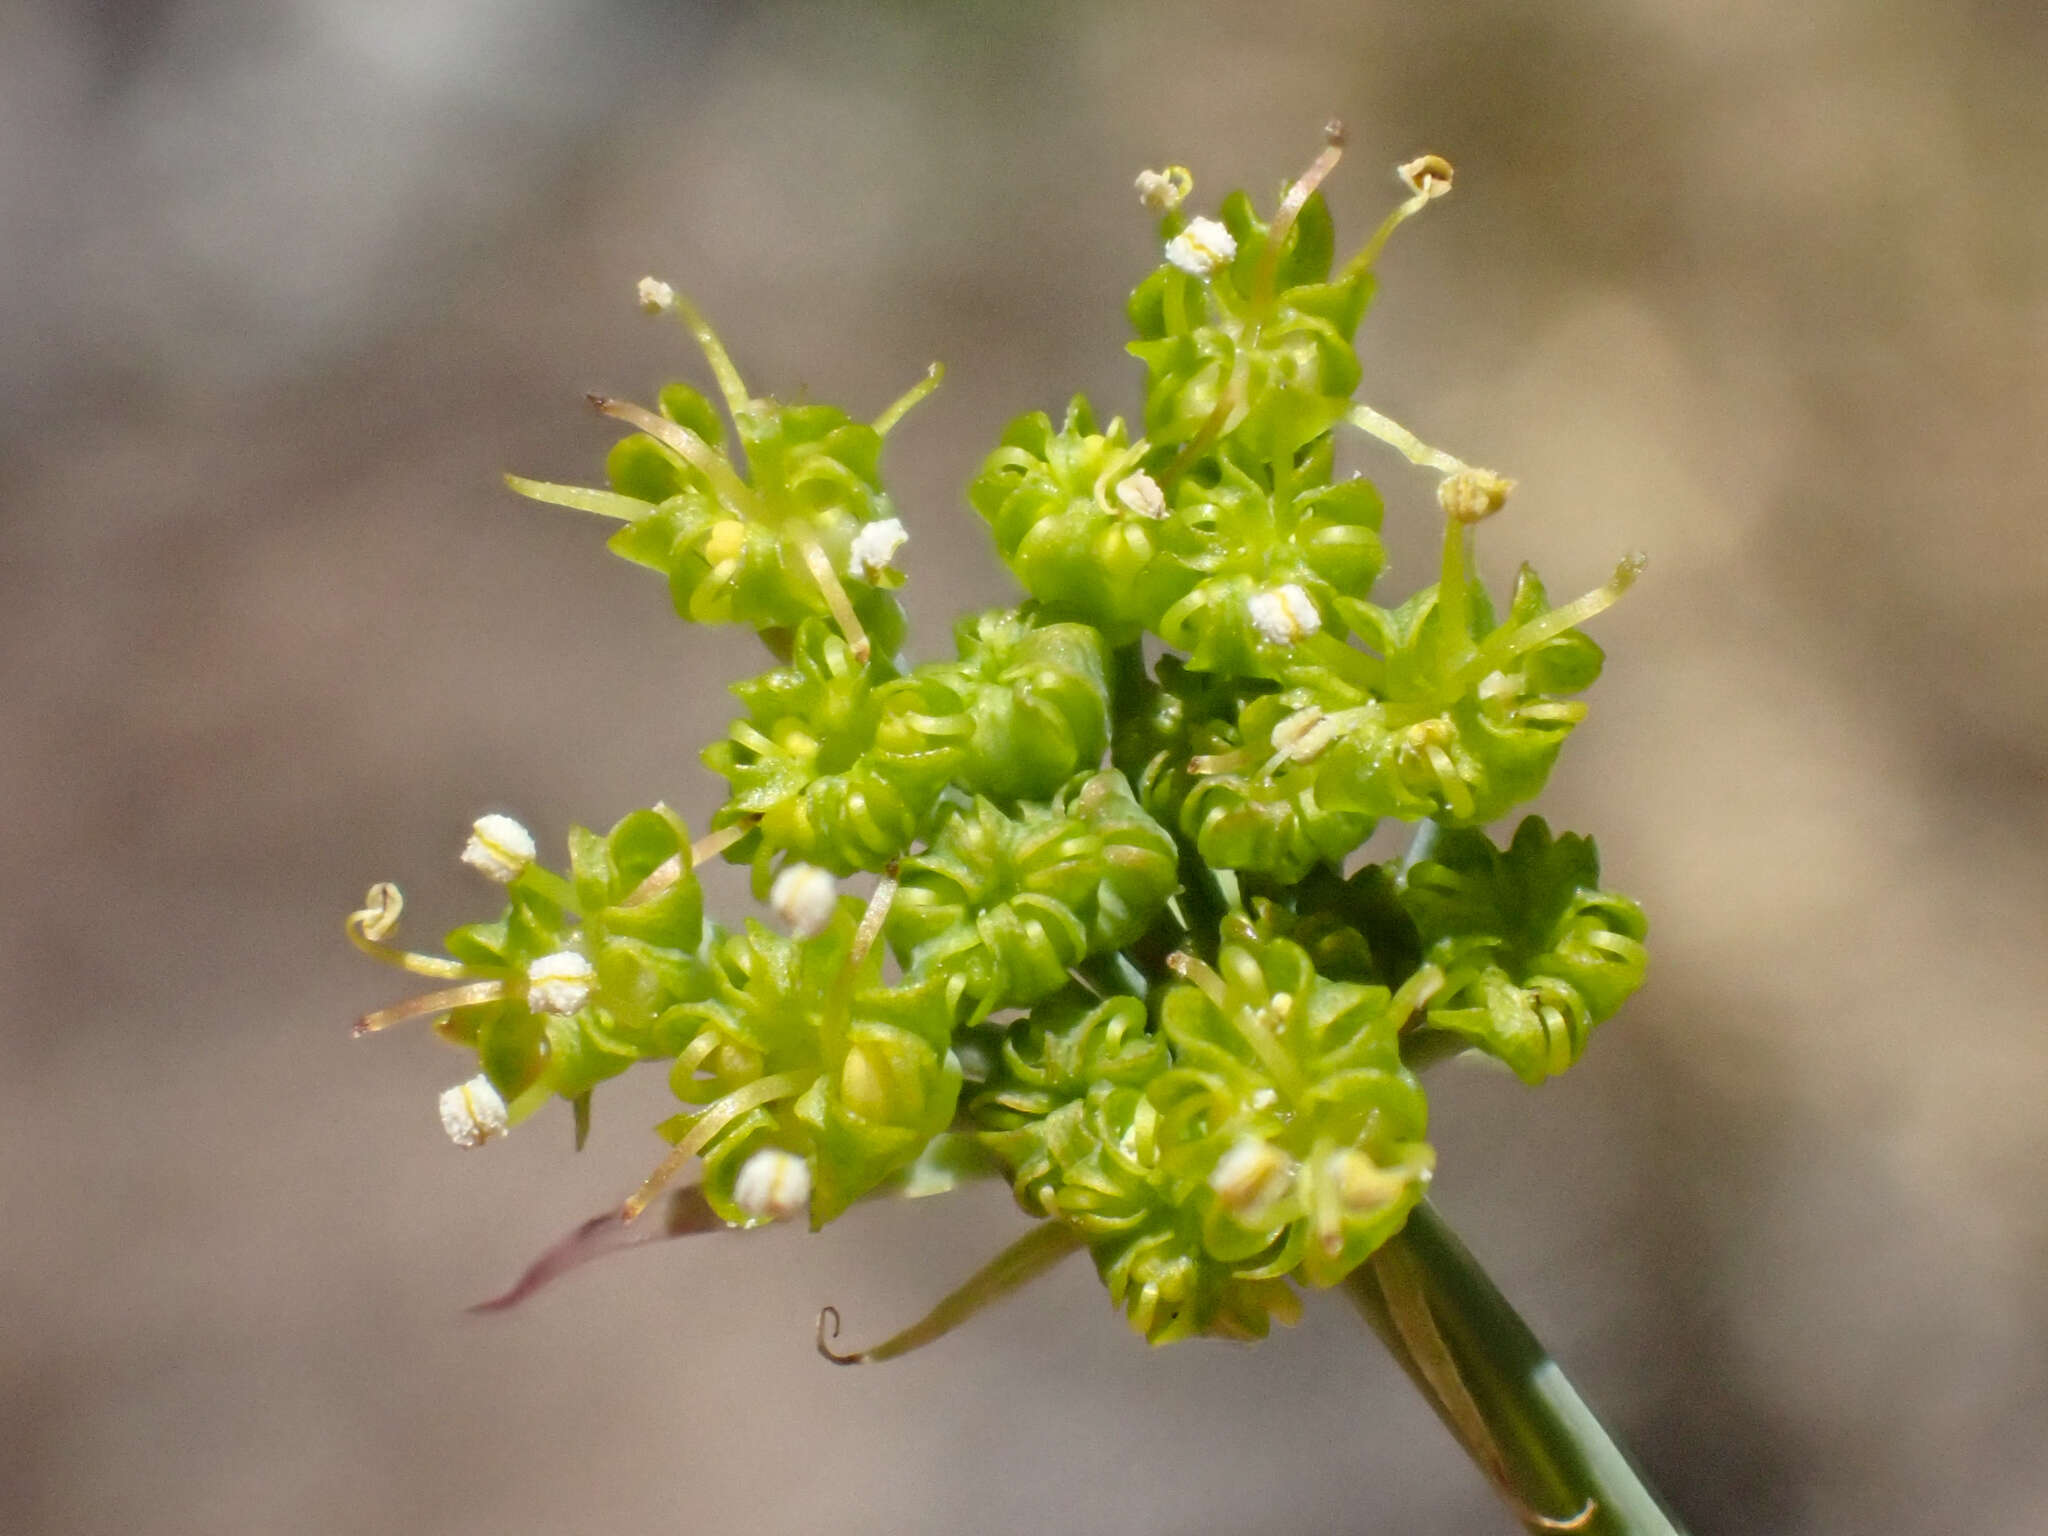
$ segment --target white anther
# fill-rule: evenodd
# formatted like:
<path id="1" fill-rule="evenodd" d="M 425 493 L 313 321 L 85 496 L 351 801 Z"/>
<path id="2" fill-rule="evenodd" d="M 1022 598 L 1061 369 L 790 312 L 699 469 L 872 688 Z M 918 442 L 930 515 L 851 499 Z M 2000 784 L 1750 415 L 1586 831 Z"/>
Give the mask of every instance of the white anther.
<path id="1" fill-rule="evenodd" d="M 908 541 L 909 535 L 899 519 L 889 518 L 866 524 L 854 535 L 849 548 L 849 563 L 852 574 L 858 579 L 872 583 L 885 571 L 890 570 L 895 553 Z"/>
<path id="2" fill-rule="evenodd" d="M 676 296 L 672 285 L 648 275 L 639 281 L 637 291 L 638 299 L 643 308 L 652 313 L 658 313 L 673 306 Z"/>
<path id="3" fill-rule="evenodd" d="M 734 1183 L 733 1203 L 751 1220 L 786 1220 L 804 1213 L 810 1197 L 812 1181 L 808 1160 L 781 1148 L 766 1148 L 752 1154 L 742 1166 Z"/>
<path id="4" fill-rule="evenodd" d="M 824 869 L 802 863 L 792 863 L 779 872 L 772 885 L 769 898 L 770 907 L 795 938 L 808 939 L 823 931 L 837 910 L 838 888 L 835 878 Z"/>
<path id="5" fill-rule="evenodd" d="M 1118 501 L 1130 512 L 1151 519 L 1163 519 L 1169 514 L 1162 487 L 1148 474 L 1141 471 L 1127 476 L 1116 485 L 1115 494 Z"/>
<path id="6" fill-rule="evenodd" d="M 1293 1180 L 1293 1165 L 1287 1155 L 1257 1136 L 1241 1137 L 1223 1156 L 1210 1175 L 1209 1183 L 1226 1209 L 1242 1214 L 1253 1212 L 1283 1195 Z"/>
<path id="7" fill-rule="evenodd" d="M 507 1107 L 501 1096 L 486 1076 L 480 1075 L 443 1092 L 439 1099 L 439 1113 L 444 1130 L 453 1142 L 460 1147 L 473 1148 L 507 1132 L 509 1125 Z"/>
<path id="8" fill-rule="evenodd" d="M 1496 669 L 1478 683 L 1476 691 L 1479 698 L 1489 703 L 1509 701 L 1519 696 L 1522 690 L 1520 680 Z"/>
<path id="9" fill-rule="evenodd" d="M 497 883 L 506 884 L 516 878 L 536 857 L 536 846 L 531 833 L 518 821 L 506 815 L 492 813 L 477 819 L 461 855 L 462 862 Z"/>
<path id="10" fill-rule="evenodd" d="M 1247 600 L 1248 615 L 1253 626 L 1267 642 L 1286 645 L 1315 634 L 1322 628 L 1321 615 L 1307 592 L 1299 584 L 1287 583 L 1279 587 L 1254 592 Z"/>
<path id="11" fill-rule="evenodd" d="M 1164 254 L 1169 264 L 1194 276 L 1206 278 L 1235 257 L 1237 242 L 1224 225 L 1213 219 L 1198 216 L 1184 230 L 1166 243 Z"/>
<path id="12" fill-rule="evenodd" d="M 1254 1110 L 1263 1110 L 1269 1108 L 1278 1101 L 1277 1091 L 1268 1085 L 1255 1090 L 1250 1096 L 1248 1102 Z"/>
<path id="13" fill-rule="evenodd" d="M 1147 169 L 1140 172 L 1134 182 L 1142 205 L 1149 211 L 1163 215 L 1172 211 L 1179 206 L 1187 190 L 1186 186 L 1171 173 Z"/>
<path id="14" fill-rule="evenodd" d="M 566 1016 L 578 1012 L 589 998 L 595 975 L 591 962 L 578 952 L 565 950 L 542 956 L 528 966 L 527 1004 L 534 1013 Z"/>

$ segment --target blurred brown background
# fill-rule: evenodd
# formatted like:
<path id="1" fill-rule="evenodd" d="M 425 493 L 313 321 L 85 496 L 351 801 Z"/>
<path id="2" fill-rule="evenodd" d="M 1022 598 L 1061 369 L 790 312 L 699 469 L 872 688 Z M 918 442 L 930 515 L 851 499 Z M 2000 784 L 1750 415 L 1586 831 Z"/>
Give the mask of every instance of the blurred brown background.
<path id="1" fill-rule="evenodd" d="M 2048 1530 L 2044 865 L 2043 403 L 2048 400 L 2048 11 L 1924 0 L 1574 0 L 1567 4 L 682 5 L 19 0 L 0 9 L 0 777 L 10 875 L 0 886 L 0 1531 L 37 1532 L 1473 1532 L 1507 1528 L 1479 1482 L 1354 1317 L 1331 1297 L 1266 1346 L 1143 1348 L 1078 1264 L 925 1355 L 859 1373 L 828 1370 L 810 1350 L 820 1302 L 868 1339 L 911 1318 L 1018 1227 L 1002 1190 L 856 1214 L 829 1232 L 677 1244 L 591 1271 L 504 1321 L 459 1312 L 651 1165 L 660 1076 L 613 1091 L 582 1158 L 552 1116 L 476 1157 L 446 1146 L 432 1104 L 463 1064 L 421 1032 L 351 1045 L 348 1021 L 399 991 L 342 944 L 339 919 L 375 877 L 404 882 L 417 940 L 490 904 L 453 856 L 476 812 L 511 809 L 545 838 L 664 796 L 700 822 L 717 795 L 694 755 L 726 717 L 723 683 L 758 662 L 740 636 L 685 632 L 653 579 L 604 555 L 596 527 L 505 494 L 501 470 L 588 480 L 614 433 L 581 406 L 587 388 L 638 394 L 695 365 L 680 333 L 636 314 L 632 282 L 655 271 L 706 305 L 755 385 L 875 410 L 939 356 L 950 381 L 891 443 L 925 655 L 953 609 L 1009 590 L 958 491 L 1006 417 L 1085 388 L 1119 409 L 1136 400 L 1118 304 L 1152 254 L 1131 175 L 1184 159 L 1204 201 L 1295 172 L 1333 111 L 1353 130 L 1331 201 L 1355 240 L 1397 195 L 1387 167 L 1427 148 L 1458 164 L 1458 192 L 1398 237 L 1362 341 L 1376 405 L 1524 485 L 1486 541 L 1496 576 L 1530 555 L 1562 594 L 1595 584 L 1628 547 L 1652 552 L 1650 576 L 1597 629 L 1613 660 L 1543 809 L 1601 837 L 1610 875 L 1652 911 L 1653 983 L 1569 1078 L 1539 1094 L 1469 1067 L 1436 1078 L 1440 1202 L 1700 1532 L 2015 1532 Z M 1389 498 L 1398 591 L 1427 578 L 1428 480 L 1359 446 Z"/>

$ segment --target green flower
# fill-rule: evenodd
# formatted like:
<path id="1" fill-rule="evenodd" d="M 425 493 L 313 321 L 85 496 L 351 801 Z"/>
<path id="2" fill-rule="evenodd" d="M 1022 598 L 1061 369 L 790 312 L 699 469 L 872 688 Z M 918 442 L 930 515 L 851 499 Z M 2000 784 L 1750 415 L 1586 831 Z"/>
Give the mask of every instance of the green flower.
<path id="1" fill-rule="evenodd" d="M 984 799 L 949 816 L 926 852 L 905 861 L 887 929 L 891 943 L 917 976 L 942 976 L 953 994 L 971 1000 L 976 1021 L 1001 1008 L 1029 1004 L 1064 986 L 1070 966 L 1133 941 L 1152 925 L 1179 884 L 1174 841 L 1138 806 L 1121 774 L 1108 770 L 1077 781 L 1049 805 L 1027 804 L 1011 817 Z"/>
<path id="2" fill-rule="evenodd" d="M 1303 664 L 1301 642 L 1327 628 L 1340 636 L 1346 604 L 1365 598 L 1386 563 L 1378 532 L 1383 508 L 1376 489 L 1362 477 L 1331 482 L 1332 442 L 1326 434 L 1301 453 L 1270 466 L 1240 464 L 1228 451 L 1205 460 L 1176 482 L 1173 493 L 1174 516 L 1198 534 L 1198 548 L 1186 558 L 1199 580 L 1157 619 L 1156 629 L 1167 642 L 1188 652 L 1191 667 L 1243 677 L 1286 678 Z M 1318 653 L 1332 642 L 1308 648 Z"/>
<path id="3" fill-rule="evenodd" d="M 1237 451 L 1267 465 L 1286 461 L 1341 420 L 1362 374 L 1351 342 L 1373 293 L 1370 265 L 1378 246 L 1370 246 L 1333 275 L 1334 228 L 1323 200 L 1307 177 L 1300 198 L 1288 197 L 1273 224 L 1260 220 L 1242 191 L 1224 200 L 1220 221 L 1196 220 L 1167 242 L 1164 261 L 1133 293 L 1127 313 L 1138 338 L 1127 349 L 1147 366 L 1145 426 L 1148 439 L 1159 445 L 1202 444 L 1228 432 Z"/>
<path id="4" fill-rule="evenodd" d="M 658 413 L 622 402 L 594 398 L 600 411 L 641 429 L 615 446 L 607 459 L 608 492 L 511 478 L 512 488 L 533 498 L 624 520 L 609 544 L 618 555 L 666 575 L 677 614 L 696 622 L 743 622 L 765 632 L 794 629 L 811 617 L 830 617 L 857 649 L 893 654 L 904 632 L 901 609 L 886 591 L 902 581 L 890 562 L 906 536 L 880 480 L 879 457 L 885 434 L 904 411 L 938 382 L 936 373 L 872 424 L 857 422 L 836 406 L 786 403 L 750 395 L 717 338 L 693 307 L 652 279 L 641 286 L 648 307 L 682 316 L 706 354 L 736 429 L 739 457 L 725 448 L 723 425 L 708 398 L 687 384 L 670 383 L 658 395 Z"/>
<path id="5" fill-rule="evenodd" d="M 1026 608 L 993 610 L 962 618 L 956 626 L 958 661 L 921 666 L 915 674 L 919 684 L 937 684 L 957 700 L 955 716 L 945 723 L 964 747 L 955 782 L 963 791 L 1005 804 L 1048 799 L 1077 774 L 1100 766 L 1110 737 L 1104 645 L 1098 630 L 1080 623 L 1050 622 Z"/>
<path id="6" fill-rule="evenodd" d="M 671 1057 L 688 1037 L 681 1007 L 707 995 L 711 976 L 701 957 L 704 930 L 701 892 L 693 871 L 687 829 L 666 806 L 631 813 L 604 836 L 577 827 L 570 832 L 571 872 L 567 879 L 532 860 L 532 839 L 508 817 L 480 819 L 464 860 L 506 885 L 507 907 L 498 920 L 459 926 L 446 937 L 447 960 L 407 954 L 384 943 L 395 926 L 400 901 L 392 887 L 377 887 L 372 905 L 351 919 L 351 932 L 366 950 L 409 969 L 463 983 L 371 1016 L 359 1027 L 372 1031 L 408 1017 L 435 1016 L 437 1034 L 476 1054 L 483 1075 L 520 1120 L 549 1096 L 582 1100 L 596 1084 L 638 1061 Z"/>
<path id="7" fill-rule="evenodd" d="M 1373 817 L 1327 806 L 1317 794 L 1318 766 L 1294 761 L 1272 746 L 1273 733 L 1295 716 L 1302 696 L 1258 691 L 1259 685 L 1233 685 L 1168 658 L 1159 663 L 1157 683 L 1147 683 L 1136 724 L 1119 742 L 1119 759 L 1136 784 L 1146 809 L 1193 841 L 1197 853 L 1211 867 L 1256 872 L 1284 884 L 1300 880 L 1320 864 L 1340 865 L 1373 831 Z"/>
<path id="8" fill-rule="evenodd" d="M 1146 1091 L 1158 1115 L 1159 1164 L 1180 1204 L 1199 1218 L 1204 1252 L 1246 1278 L 1295 1277 L 1318 1287 L 1335 1284 L 1396 1230 L 1424 1191 L 1435 1157 L 1425 1142 L 1426 1105 L 1419 1085 L 1400 1060 L 1400 1033 L 1419 998 L 1442 978 L 1425 969 L 1399 991 L 1320 978 L 1302 948 L 1285 940 L 1261 940 L 1244 918 L 1233 918 L 1215 969 L 1184 958 L 1181 969 L 1190 980 L 1164 994 L 1159 1022 L 1176 1064 Z"/>
<path id="9" fill-rule="evenodd" d="M 662 1127 L 680 1151 L 704 1157 L 706 1195 L 728 1221 L 751 1224 L 768 1214 L 738 1186 L 755 1154 L 775 1150 L 802 1159 L 809 1170 L 810 1222 L 818 1228 L 915 1158 L 953 1119 L 963 1076 L 951 1047 L 952 1009 L 942 978 L 886 984 L 879 946 L 861 950 L 860 903 L 848 898 L 823 931 L 808 939 L 784 938 L 755 923 L 715 944 L 716 978 L 711 997 L 686 1011 L 696 1033 L 671 1072 L 677 1098 L 703 1107 Z"/>
<path id="10" fill-rule="evenodd" d="M 1638 905 L 1626 897 L 1600 888 L 1597 851 L 1589 838 L 1568 834 L 1554 839 L 1542 818 L 1524 818 L 1504 853 L 1478 830 L 1451 830 L 1440 835 L 1426 860 L 1410 870 L 1400 900 L 1414 920 L 1429 963 L 1443 970 L 1447 982 L 1428 1005 L 1427 1028 L 1456 1035 L 1499 1059 L 1532 1085 L 1571 1066 L 1583 1052 L 1591 1029 L 1612 1015 L 1645 979 L 1647 923 Z"/>
<path id="11" fill-rule="evenodd" d="M 808 620 L 795 634 L 789 664 L 732 687 L 749 712 L 703 754 L 706 764 L 731 782 L 731 795 L 714 819 L 714 826 L 746 832 L 731 845 L 730 858 L 754 857 L 761 872 L 777 857 L 813 864 L 839 874 L 879 869 L 908 849 L 921 834 L 963 754 L 957 738 L 933 733 L 929 722 L 946 711 L 948 700 L 928 681 L 901 678 L 885 660 L 858 661 L 848 643 L 817 620 Z"/>
<path id="12" fill-rule="evenodd" d="M 1158 483 L 1144 469 L 1148 445 L 1128 443 L 1121 418 L 1099 432 L 1087 399 L 1076 395 L 1058 432 L 1043 411 L 1015 420 L 968 490 L 971 505 L 991 526 L 999 552 L 1023 586 L 1054 615 L 1073 615 L 1101 629 L 1108 645 L 1127 644 L 1150 626 L 1191 586 L 1196 576 L 1183 559 L 1195 546 L 1188 530 L 1168 515 Z"/>

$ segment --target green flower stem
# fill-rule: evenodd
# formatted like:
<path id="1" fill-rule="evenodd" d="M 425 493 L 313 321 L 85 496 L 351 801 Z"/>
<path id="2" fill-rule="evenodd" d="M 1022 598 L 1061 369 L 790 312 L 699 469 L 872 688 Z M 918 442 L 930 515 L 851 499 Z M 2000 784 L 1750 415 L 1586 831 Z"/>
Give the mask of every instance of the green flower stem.
<path id="1" fill-rule="evenodd" d="M 1532 1531 L 1573 1530 L 1596 1536 L 1683 1536 L 1683 1528 L 1638 1473 L 1627 1456 L 1433 1206 L 1425 1201 L 1414 1210 L 1403 1229 L 1346 1279 L 1345 1288 L 1371 1326 L 1525 1527 Z"/>

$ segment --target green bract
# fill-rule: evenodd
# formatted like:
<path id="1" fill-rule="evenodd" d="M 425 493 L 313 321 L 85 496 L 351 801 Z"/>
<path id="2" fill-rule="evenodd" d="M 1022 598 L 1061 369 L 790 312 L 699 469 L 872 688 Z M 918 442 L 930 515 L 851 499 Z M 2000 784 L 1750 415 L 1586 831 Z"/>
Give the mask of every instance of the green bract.
<path id="1" fill-rule="evenodd" d="M 1434 1170 L 1420 1066 L 1475 1047 L 1534 1082 L 1565 1068 L 1644 977 L 1643 917 L 1633 902 L 1601 887 L 1592 842 L 1526 819 L 1504 852 L 1479 829 L 1540 792 L 1603 661 L 1579 627 L 1615 600 L 1637 568 L 1562 606 L 1525 567 L 1500 613 L 1477 574 L 1477 524 L 1500 511 L 1512 482 L 1454 460 L 1351 398 L 1362 373 L 1353 345 L 1385 238 L 1450 183 L 1430 156 L 1401 169 L 1411 197 L 1346 258 L 1318 186 L 1338 160 L 1335 142 L 1265 218 L 1234 193 L 1215 219 L 1188 216 L 1184 171 L 1141 177 L 1162 258 L 1129 302 L 1144 379 L 1141 438 L 1076 397 L 1058 426 L 1042 411 L 1013 421 L 967 491 L 1028 600 L 960 619 L 951 655 L 908 662 L 895 559 L 905 536 L 879 472 L 883 437 L 937 375 L 866 425 L 835 408 L 754 398 L 699 315 L 650 278 L 642 302 L 681 318 L 700 343 L 735 432 L 694 387 L 669 384 L 655 412 L 601 400 L 600 409 L 637 430 L 611 450 L 606 491 L 514 482 L 527 495 L 620 519 L 613 549 L 664 574 L 683 617 L 756 627 L 775 662 L 732 688 L 742 712 L 702 754 L 729 792 L 699 843 L 662 807 L 625 817 L 606 837 L 575 831 L 568 877 L 540 868 L 526 830 L 503 816 L 481 820 L 464 860 L 508 888 L 505 916 L 453 932 L 445 959 L 391 946 L 400 898 L 378 886 L 350 929 L 363 949 L 446 985 L 364 1022 L 430 1015 L 484 1070 L 442 1096 L 443 1123 L 464 1146 L 490 1140 L 555 1094 L 586 1108 L 592 1086 L 638 1061 L 661 1061 L 686 1111 L 660 1126 L 674 1151 L 624 1207 L 629 1220 L 697 1158 L 704 1210 L 740 1227 L 807 1214 L 816 1227 L 871 1194 L 933 1192 L 975 1172 L 1001 1174 L 1040 1228 L 874 1358 L 928 1339 L 1072 1246 L 1087 1247 L 1114 1301 L 1146 1339 L 1256 1335 L 1356 1269 L 1409 1218 Z M 1384 564 L 1379 490 L 1336 462 L 1347 422 L 1436 472 L 1445 539 L 1436 582 L 1390 607 L 1374 599 Z M 750 863 L 776 920 L 707 931 L 693 866 L 716 855 Z M 1422 824 L 1407 854 L 1364 859 L 1361 845 L 1387 819 Z"/>

